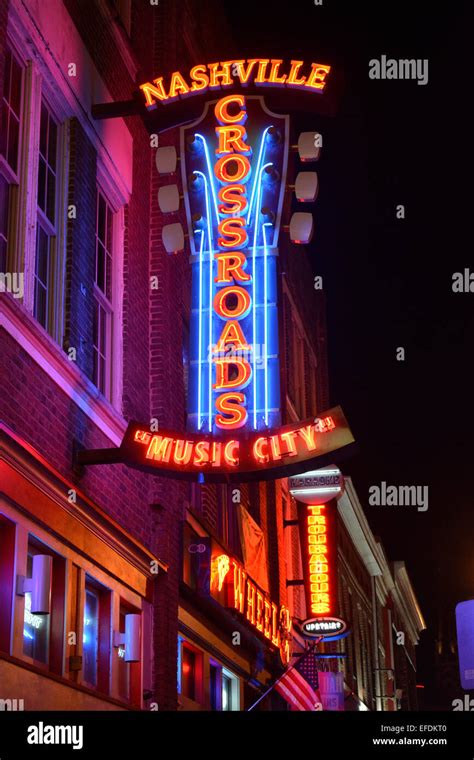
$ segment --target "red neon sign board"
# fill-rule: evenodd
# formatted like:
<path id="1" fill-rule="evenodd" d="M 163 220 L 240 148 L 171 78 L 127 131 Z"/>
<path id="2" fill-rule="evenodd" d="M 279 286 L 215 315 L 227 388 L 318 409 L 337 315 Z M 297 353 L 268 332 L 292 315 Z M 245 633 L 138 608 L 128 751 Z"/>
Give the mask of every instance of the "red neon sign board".
<path id="1" fill-rule="evenodd" d="M 323 464 L 326 456 L 334 458 L 334 452 L 352 445 L 354 439 L 340 407 L 335 407 L 319 417 L 268 431 L 256 431 L 250 434 L 238 436 L 217 436 L 161 430 L 152 433 L 146 426 L 135 423 L 130 424 L 120 448 L 121 461 L 141 469 L 175 477 L 186 477 L 190 479 L 204 479 L 209 482 L 217 482 L 273 479 L 301 471 L 309 465 Z"/>

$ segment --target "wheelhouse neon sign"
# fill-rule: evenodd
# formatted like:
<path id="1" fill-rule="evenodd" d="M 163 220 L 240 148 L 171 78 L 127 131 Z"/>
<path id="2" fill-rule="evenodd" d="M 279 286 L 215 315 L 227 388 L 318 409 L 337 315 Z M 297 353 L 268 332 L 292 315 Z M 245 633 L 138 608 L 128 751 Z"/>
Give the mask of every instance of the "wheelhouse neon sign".
<path id="1" fill-rule="evenodd" d="M 213 555 L 211 565 L 211 578 L 210 587 L 212 596 L 224 606 L 231 608 L 244 617 L 245 621 L 270 643 L 279 650 L 282 663 L 286 665 L 290 659 L 290 651 L 292 622 L 288 608 L 284 605 L 278 605 L 270 599 L 268 595 L 259 588 L 247 574 L 245 570 L 239 562 L 223 553 L 219 553 L 216 545 Z"/>
<path id="2" fill-rule="evenodd" d="M 205 93 L 209 90 L 232 87 L 238 85 L 248 86 L 251 82 L 258 86 L 275 86 L 302 89 L 308 92 L 322 93 L 326 85 L 326 79 L 330 71 L 330 66 L 317 63 L 307 64 L 303 61 L 295 60 L 285 64 L 282 59 L 271 59 L 256 58 L 252 59 L 236 59 L 218 63 L 202 64 L 193 66 L 186 77 L 178 71 L 172 72 L 167 83 L 161 75 L 152 81 L 143 83 L 140 87 L 145 99 L 146 107 L 152 109 L 159 103 L 167 104 L 176 101 L 179 97 L 184 98 Z"/>

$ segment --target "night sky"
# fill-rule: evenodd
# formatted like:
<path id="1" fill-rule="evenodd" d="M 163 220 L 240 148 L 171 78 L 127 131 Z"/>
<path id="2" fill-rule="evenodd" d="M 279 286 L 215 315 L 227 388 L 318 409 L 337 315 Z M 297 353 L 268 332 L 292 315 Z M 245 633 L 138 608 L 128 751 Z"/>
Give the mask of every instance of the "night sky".
<path id="1" fill-rule="evenodd" d="M 434 689 L 433 655 L 438 615 L 453 624 L 455 602 L 474 596 L 474 523 L 469 485 L 472 470 L 473 390 L 474 293 L 452 293 L 452 274 L 472 266 L 472 241 L 466 225 L 474 213 L 467 205 L 473 196 L 468 159 L 474 140 L 468 132 L 471 92 L 467 4 L 420 2 L 343 3 L 327 0 L 319 7 L 309 0 L 280 4 L 259 1 L 223 3 L 234 30 L 234 45 L 229 40 L 226 55 L 295 58 L 333 64 L 344 72 L 345 85 L 336 118 L 319 122 L 325 143 L 318 169 L 320 192 L 315 206 L 316 234 L 310 248 L 316 274 L 322 274 L 327 301 L 331 404 L 341 404 L 359 444 L 359 453 L 344 465 L 344 471 L 352 476 L 373 531 L 381 537 L 389 559 L 404 559 L 428 626 L 418 649 L 419 681 L 426 684 L 426 705 L 451 709 Z M 429 59 L 429 84 L 422 86 L 413 81 L 375 81 L 368 78 L 368 61 L 384 54 L 390 58 Z M 383 481 L 395 485 L 429 486 L 429 509 L 419 513 L 415 506 L 369 506 L 368 488 Z M 315 118 L 298 116 L 300 129 L 315 129 Z M 405 220 L 396 219 L 396 205 L 405 204 Z M 406 349 L 405 362 L 396 361 L 397 346 Z"/>

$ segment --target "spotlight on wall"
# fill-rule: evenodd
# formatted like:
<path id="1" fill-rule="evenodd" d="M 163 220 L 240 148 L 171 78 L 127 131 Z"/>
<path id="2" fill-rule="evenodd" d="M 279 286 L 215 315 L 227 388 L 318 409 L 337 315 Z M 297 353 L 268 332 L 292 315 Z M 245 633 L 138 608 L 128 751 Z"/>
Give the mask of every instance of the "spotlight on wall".
<path id="1" fill-rule="evenodd" d="M 180 199 L 179 191 L 177 185 L 169 185 L 159 188 L 158 193 L 158 203 L 162 213 L 171 213 L 179 211 Z"/>
<path id="2" fill-rule="evenodd" d="M 298 244 L 307 244 L 312 240 L 314 229 L 313 218 L 312 214 L 303 212 L 295 212 L 291 218 L 289 228 L 289 234 L 292 242 Z"/>
<path id="3" fill-rule="evenodd" d="M 160 174 L 171 174 L 176 171 L 177 161 L 177 154 L 175 146 L 165 146 L 157 149 L 156 154 L 156 165 L 157 169 Z"/>
<path id="4" fill-rule="evenodd" d="M 27 578 L 21 575 L 17 575 L 17 594 L 23 596 L 27 593 L 31 593 L 31 606 L 30 610 L 32 614 L 50 614 L 51 606 L 52 566 L 52 557 L 49 555 L 33 555 L 32 578 Z"/>
<path id="5" fill-rule="evenodd" d="M 312 202 L 316 199 L 318 190 L 318 177 L 316 172 L 299 172 L 295 181 L 295 195 L 298 201 L 303 202 Z"/>
<path id="6" fill-rule="evenodd" d="M 300 160 L 303 162 L 317 161 L 320 156 L 322 139 L 320 134 L 314 131 L 306 132 L 300 133 L 298 140 L 298 152 Z"/>
<path id="7" fill-rule="evenodd" d="M 113 641 L 114 647 L 124 647 L 124 660 L 127 662 L 136 662 L 141 660 L 141 614 L 125 614 L 125 633 L 114 630 Z"/>
<path id="8" fill-rule="evenodd" d="M 168 254 L 175 254 L 184 250 L 184 233 L 182 225 L 179 223 L 174 223 L 169 225 L 165 225 L 162 229 L 162 239 L 165 249 Z"/>

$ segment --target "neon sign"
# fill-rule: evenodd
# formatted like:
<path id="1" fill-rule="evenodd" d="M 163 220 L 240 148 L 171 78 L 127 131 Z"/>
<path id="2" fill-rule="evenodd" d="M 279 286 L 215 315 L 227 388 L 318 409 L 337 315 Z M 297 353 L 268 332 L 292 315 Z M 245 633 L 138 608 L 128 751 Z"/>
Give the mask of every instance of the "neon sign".
<path id="1" fill-rule="evenodd" d="M 307 638 L 318 638 L 336 640 L 343 638 L 348 635 L 349 631 L 347 623 L 339 617 L 319 617 L 305 620 L 301 625 L 302 634 Z"/>
<path id="2" fill-rule="evenodd" d="M 326 85 L 326 79 L 330 71 L 330 66 L 317 63 L 306 64 L 298 59 L 285 64 L 282 59 L 273 59 L 255 58 L 253 59 L 237 59 L 218 63 L 202 64 L 192 67 L 186 78 L 180 71 L 172 72 L 166 84 L 163 76 L 159 76 L 151 82 L 146 82 L 140 85 L 148 109 L 156 108 L 157 103 L 167 104 L 181 98 L 203 94 L 217 89 L 233 87 L 237 85 L 248 86 L 251 82 L 258 86 L 271 86 L 303 89 L 308 92 L 322 93 Z"/>
<path id="3" fill-rule="evenodd" d="M 333 452 L 351 445 L 354 440 L 340 407 L 335 407 L 322 416 L 272 430 L 241 435 L 216 436 L 161 430 L 155 433 L 136 423 L 131 423 L 114 461 L 121 461 L 138 468 L 170 475 L 211 482 L 242 481 L 257 478 L 261 480 L 279 477 L 301 470 L 304 463 L 333 458 Z"/>
<path id="4" fill-rule="evenodd" d="M 236 611 L 245 618 L 246 622 L 273 645 L 279 649 L 281 659 L 283 664 L 287 664 L 290 659 L 291 628 L 292 626 L 290 613 L 287 606 L 275 604 L 248 576 L 241 564 L 236 560 L 223 553 L 219 553 L 219 549 L 216 545 L 213 551 L 213 556 L 211 566 L 211 595 L 222 604 Z"/>
<path id="5" fill-rule="evenodd" d="M 336 515 L 334 503 L 328 502 L 320 504 L 312 504 L 297 502 L 298 508 L 298 517 L 303 559 L 303 569 L 305 581 L 306 605 L 308 618 L 315 619 L 330 619 L 336 612 L 335 607 L 337 603 L 337 562 Z"/>
<path id="6" fill-rule="evenodd" d="M 206 107 L 203 116 L 198 121 L 181 129 L 182 174 L 191 248 L 192 292 L 188 426 L 192 431 L 220 433 L 245 429 L 259 430 L 280 425 L 280 409 L 276 258 L 287 165 L 288 117 L 269 112 L 260 97 L 231 94 Z"/>

